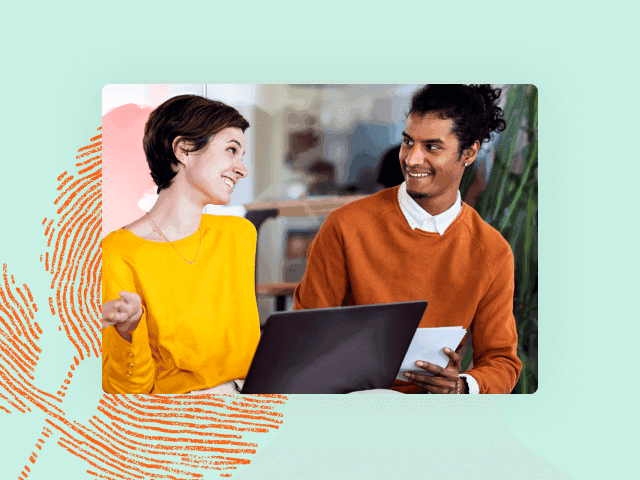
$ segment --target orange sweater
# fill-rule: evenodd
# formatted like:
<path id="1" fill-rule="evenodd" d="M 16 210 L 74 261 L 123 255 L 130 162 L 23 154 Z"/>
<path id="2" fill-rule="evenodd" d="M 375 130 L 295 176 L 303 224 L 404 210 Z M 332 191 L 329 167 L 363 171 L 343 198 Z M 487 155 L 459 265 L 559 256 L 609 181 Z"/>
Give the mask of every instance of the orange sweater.
<path id="1" fill-rule="evenodd" d="M 517 381 L 522 365 L 517 355 L 517 334 L 513 315 L 514 261 L 510 246 L 498 231 L 482 220 L 474 209 L 464 203 L 461 212 L 443 235 L 411 229 L 401 211 L 397 199 L 398 187 L 394 187 L 342 207 L 329 215 L 309 249 L 307 266 L 303 280 L 294 293 L 295 309 L 301 309 L 425 300 L 430 302 L 419 327 L 462 326 L 472 333 L 474 367 L 466 372 L 477 380 L 481 393 L 509 393 Z M 394 389 L 407 393 L 417 393 L 423 390 L 408 383 L 396 380 Z"/>

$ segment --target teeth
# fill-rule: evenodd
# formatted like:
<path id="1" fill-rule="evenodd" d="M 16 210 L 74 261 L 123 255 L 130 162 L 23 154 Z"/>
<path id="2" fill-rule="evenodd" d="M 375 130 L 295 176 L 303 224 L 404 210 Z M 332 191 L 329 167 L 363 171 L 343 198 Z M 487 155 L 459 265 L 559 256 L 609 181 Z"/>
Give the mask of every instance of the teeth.
<path id="1" fill-rule="evenodd" d="M 226 178 L 223 178 L 224 182 L 233 189 L 234 185 L 232 181 L 228 178 L 224 177 Z"/>
<path id="2" fill-rule="evenodd" d="M 431 175 L 427 173 L 421 174 L 416 174 L 408 173 L 409 176 L 414 177 L 426 177 Z"/>

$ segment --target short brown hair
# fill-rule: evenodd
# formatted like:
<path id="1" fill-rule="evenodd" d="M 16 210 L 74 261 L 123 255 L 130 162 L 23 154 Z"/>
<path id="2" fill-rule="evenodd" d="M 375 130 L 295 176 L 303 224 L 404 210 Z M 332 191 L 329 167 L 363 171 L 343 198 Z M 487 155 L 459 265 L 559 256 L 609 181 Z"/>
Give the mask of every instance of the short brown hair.
<path id="1" fill-rule="evenodd" d="M 194 145 L 190 152 L 195 152 L 203 149 L 214 135 L 226 128 L 239 128 L 244 132 L 250 125 L 236 109 L 218 101 L 211 100 L 195 95 L 181 95 L 169 99 L 152 111 L 145 126 L 143 141 L 143 147 L 153 180 L 158 188 L 158 192 L 170 186 L 177 172 L 173 169 L 181 163 L 174 154 L 173 143 L 177 136 Z"/>

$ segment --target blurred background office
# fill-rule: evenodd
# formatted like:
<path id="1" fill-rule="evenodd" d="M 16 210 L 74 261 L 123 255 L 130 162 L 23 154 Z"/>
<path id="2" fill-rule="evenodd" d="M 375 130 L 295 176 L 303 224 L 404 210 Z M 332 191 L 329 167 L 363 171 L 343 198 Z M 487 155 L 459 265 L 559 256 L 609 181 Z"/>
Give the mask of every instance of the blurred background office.
<path id="1" fill-rule="evenodd" d="M 299 85 L 191 84 L 187 85 L 107 85 L 103 90 L 103 127 L 104 149 L 103 176 L 103 235 L 132 221 L 153 205 L 155 192 L 142 151 L 142 129 L 150 111 L 170 97 L 183 94 L 195 94 L 224 102 L 238 109 L 251 125 L 246 134 L 245 162 L 250 174 L 236 186 L 229 206 L 208 206 L 205 213 L 247 216 L 247 205 L 349 195 L 367 195 L 403 182 L 398 157 L 401 136 L 413 93 L 422 85 Z M 260 285 L 300 282 L 304 271 L 306 250 L 325 217 L 317 208 L 290 217 L 284 212 L 263 222 L 260 228 L 257 279 Z M 262 322 L 276 307 L 277 297 L 285 296 L 283 309 L 291 309 L 292 301 L 290 295 L 261 295 L 259 302 Z M 276 291 L 286 293 L 286 287 Z"/>
<path id="2" fill-rule="evenodd" d="M 398 157 L 401 135 L 414 92 L 423 85 L 367 85 L 309 84 L 303 85 L 183 84 L 179 85 L 106 85 L 103 90 L 103 236 L 129 223 L 151 208 L 157 194 L 142 151 L 143 128 L 150 112 L 168 98 L 183 94 L 194 94 L 221 101 L 238 109 L 251 125 L 245 134 L 246 150 L 244 161 L 250 173 L 234 189 L 229 206 L 206 206 L 205 213 L 243 216 L 249 218 L 259 230 L 256 278 L 260 318 L 263 323 L 272 311 L 292 309 L 291 293 L 304 274 L 307 248 L 329 211 L 354 199 L 400 184 L 403 180 Z M 524 250 L 535 257 L 525 259 L 522 269 L 529 293 L 535 292 L 535 300 L 527 311 L 527 317 L 535 316 L 535 341 L 537 350 L 537 160 L 537 92 L 532 85 L 494 85 L 503 90 L 500 102 L 512 127 L 483 147 L 473 168 L 466 173 L 461 186 L 464 200 L 479 210 L 485 219 L 496 225 L 510 242 L 516 255 Z"/>

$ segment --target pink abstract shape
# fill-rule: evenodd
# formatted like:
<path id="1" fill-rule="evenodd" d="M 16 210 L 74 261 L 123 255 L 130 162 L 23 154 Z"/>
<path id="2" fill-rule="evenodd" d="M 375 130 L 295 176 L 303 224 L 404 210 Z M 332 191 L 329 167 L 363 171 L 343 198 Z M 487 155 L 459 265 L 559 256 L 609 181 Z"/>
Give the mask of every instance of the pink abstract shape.
<path id="1" fill-rule="evenodd" d="M 171 85 L 156 84 L 148 86 L 148 103 L 151 105 L 159 105 L 168 99 L 171 92 Z"/>
<path id="2" fill-rule="evenodd" d="M 138 205 L 146 190 L 153 189 L 155 185 L 150 175 L 142 146 L 142 141 L 145 124 L 153 108 L 148 106 L 140 106 L 132 104 L 127 104 L 109 111 L 103 118 L 102 215 L 102 232 L 103 236 L 137 219 L 142 213 Z M 159 97 L 164 91 L 153 92 L 154 97 Z"/>

